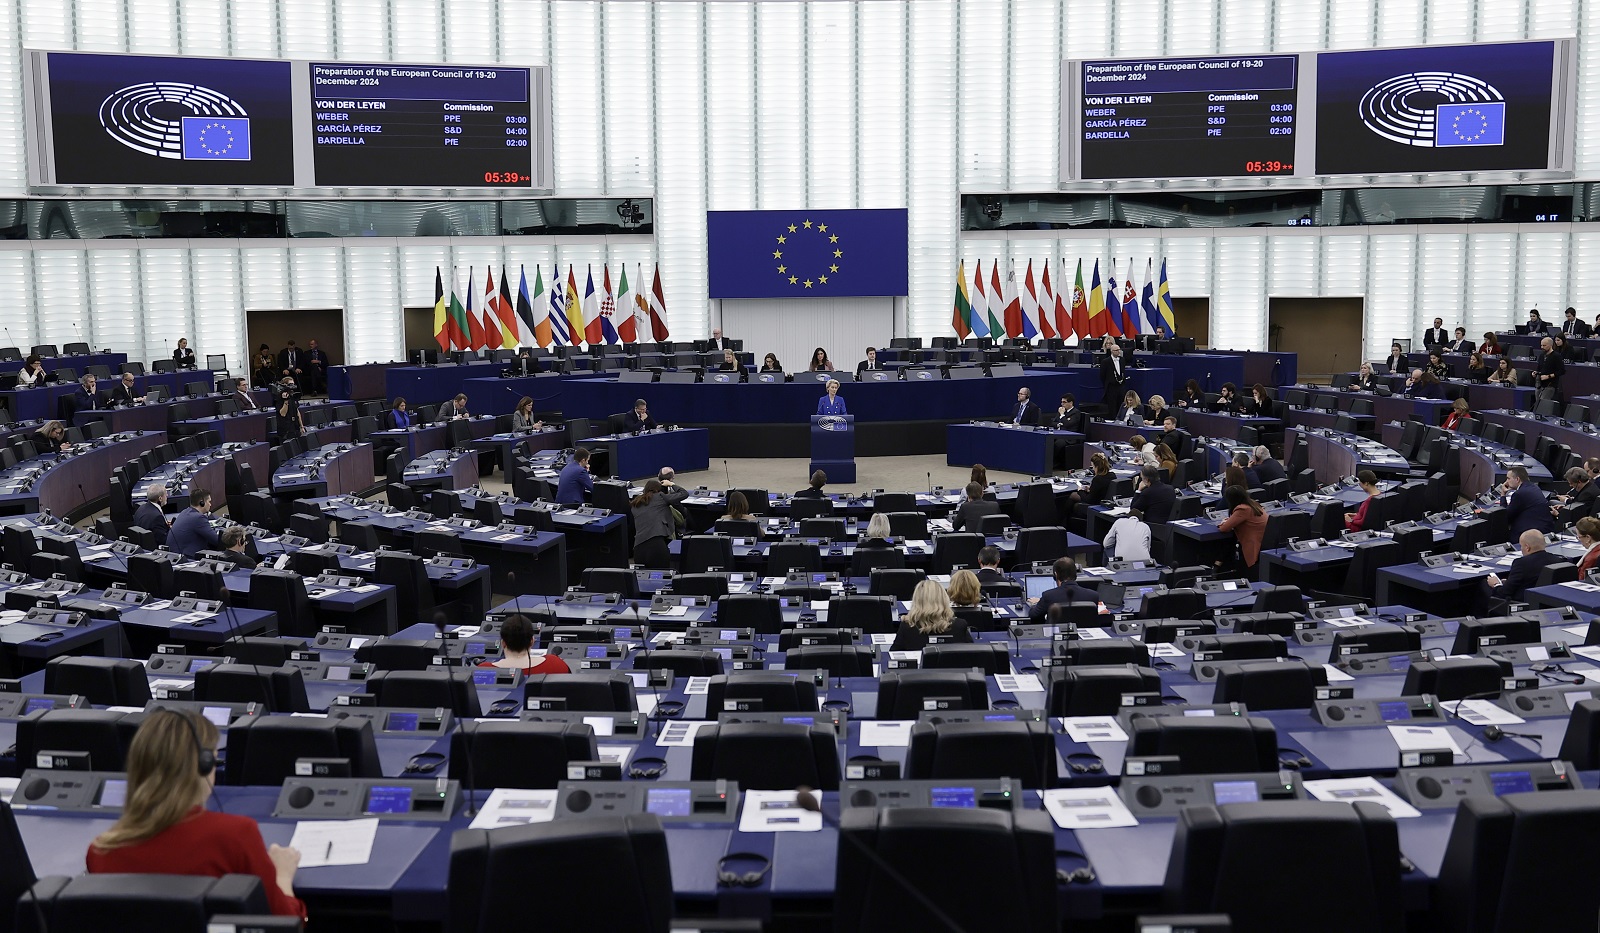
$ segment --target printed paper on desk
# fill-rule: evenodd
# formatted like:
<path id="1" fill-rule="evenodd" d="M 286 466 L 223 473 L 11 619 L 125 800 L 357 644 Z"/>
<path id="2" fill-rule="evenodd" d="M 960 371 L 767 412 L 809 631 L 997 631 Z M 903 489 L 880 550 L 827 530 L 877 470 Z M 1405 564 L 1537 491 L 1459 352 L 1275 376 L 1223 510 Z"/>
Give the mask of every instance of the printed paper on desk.
<path id="1" fill-rule="evenodd" d="M 701 729 L 713 724 L 707 721 L 669 721 L 665 725 L 656 741 L 656 746 L 669 747 L 692 746 L 696 734 Z"/>
<path id="2" fill-rule="evenodd" d="M 1568 672 L 1578 674 L 1584 677 L 1589 681 L 1600 682 L 1600 669 L 1585 666 L 1570 668 Z"/>
<path id="3" fill-rule="evenodd" d="M 1445 705 L 1459 718 L 1471 724 L 1479 726 L 1496 725 L 1516 725 L 1525 723 L 1524 719 L 1506 710 L 1486 699 L 1468 699 L 1457 701 L 1446 701 Z"/>
<path id="4" fill-rule="evenodd" d="M 494 536 L 490 539 L 497 542 L 504 542 L 517 539 L 519 535 L 512 533 L 506 533 Z"/>
<path id="5" fill-rule="evenodd" d="M 1419 810 L 1400 798 L 1378 781 L 1375 777 L 1366 776 L 1354 778 L 1314 780 L 1303 782 L 1304 789 L 1319 801 L 1351 803 L 1364 802 L 1376 803 L 1385 808 L 1393 819 L 1421 817 Z"/>
<path id="6" fill-rule="evenodd" d="M 1585 593 L 1600 591 L 1600 586 L 1585 582 L 1569 581 L 1559 584 L 1562 586 L 1571 588 Z"/>
<path id="7" fill-rule="evenodd" d="M 1083 567 L 1079 569 L 1079 574 L 1086 574 L 1092 576 L 1108 576 L 1112 575 L 1112 571 L 1108 568 L 1104 567 Z"/>
<path id="8" fill-rule="evenodd" d="M 1113 742 L 1126 743 L 1129 737 L 1114 717 L 1079 716 L 1060 718 L 1062 727 L 1072 741 L 1080 743 L 1101 742 Z"/>
<path id="9" fill-rule="evenodd" d="M 909 733 L 914 721 L 863 720 L 860 724 L 860 742 L 861 746 L 880 747 L 907 747 L 909 743 Z"/>
<path id="10" fill-rule="evenodd" d="M 1146 646 L 1151 657 L 1182 657 L 1186 654 L 1180 649 L 1170 643 L 1159 643 Z"/>
<path id="11" fill-rule="evenodd" d="M 793 790 L 748 790 L 744 792 L 739 832 L 819 832 L 823 825 L 820 813 L 804 810 L 797 803 L 798 792 Z"/>
<path id="12" fill-rule="evenodd" d="M 1078 635 L 1081 640 L 1108 639 L 1113 636 L 1103 628 L 1093 627 L 1087 628 L 1078 628 Z"/>
<path id="13" fill-rule="evenodd" d="M 598 759 L 607 762 L 615 762 L 621 765 L 626 765 L 635 746 L 623 745 L 609 746 L 600 744 L 597 748 Z"/>
<path id="14" fill-rule="evenodd" d="M 584 716 L 582 722 L 593 727 L 594 735 L 598 737 L 610 736 L 614 734 L 615 722 L 611 716 Z"/>
<path id="15" fill-rule="evenodd" d="M 364 584 L 351 589 L 351 592 L 358 593 L 369 593 L 379 591 L 383 586 L 379 584 Z"/>
<path id="16" fill-rule="evenodd" d="M 342 821 L 301 821 L 297 823 L 289 846 L 301 852 L 300 868 L 306 868 L 345 865 L 363 865 L 369 863 L 373 845 L 380 820 L 375 817 Z"/>
<path id="17" fill-rule="evenodd" d="M 195 623 L 205 621 L 214 618 L 216 614 L 212 613 L 196 611 L 175 617 L 172 621 L 175 623 Z"/>
<path id="18" fill-rule="evenodd" d="M 1578 626 L 1563 627 L 1561 630 L 1578 638 L 1586 638 L 1588 631 L 1588 625 L 1580 625 Z M 1580 649 L 1573 649 L 1575 653 L 1580 653 Z M 1600 658 L 1595 659 L 1600 661 Z"/>
<path id="19" fill-rule="evenodd" d="M 710 677 L 689 677 L 684 691 L 686 695 L 704 695 L 708 693 L 709 687 Z"/>
<path id="20" fill-rule="evenodd" d="M 1395 743 L 1401 751 L 1406 751 L 1448 748 L 1458 757 L 1464 753 L 1447 727 L 1398 726 L 1391 724 L 1388 728 Z"/>
<path id="21" fill-rule="evenodd" d="M 643 693 L 637 695 L 636 700 L 637 706 L 640 713 L 647 717 L 653 713 L 658 703 L 659 699 L 658 695 L 653 693 Z M 648 672 L 641 672 L 645 675 L 647 683 L 648 676 Z"/>
<path id="22" fill-rule="evenodd" d="M 682 605 L 677 605 L 664 608 L 658 608 L 652 607 L 649 614 L 656 616 L 666 616 L 681 617 L 686 615 L 687 607 Z"/>
<path id="23" fill-rule="evenodd" d="M 875 646 L 883 646 L 892 645 L 895 637 L 894 633 L 871 633 L 871 643 Z"/>
<path id="24" fill-rule="evenodd" d="M 1596 661 L 1600 661 L 1600 646 L 1578 646 L 1571 648 L 1572 654 Z M 1587 636 L 1585 632 L 1573 633 Z"/>
<path id="25" fill-rule="evenodd" d="M 469 829 L 491 829 L 505 826 L 547 822 L 554 818 L 558 791 L 505 788 L 495 788 L 470 824 Z"/>
<path id="26" fill-rule="evenodd" d="M 1045 790 L 1040 792 L 1045 808 L 1060 828 L 1073 830 L 1138 826 L 1138 822 L 1111 787 L 1076 787 Z"/>
<path id="27" fill-rule="evenodd" d="M 1021 692 L 1043 692 L 1044 688 L 1038 676 L 1031 674 L 1007 674 L 993 675 L 999 691 L 1015 694 Z"/>
<path id="28" fill-rule="evenodd" d="M 1355 679 L 1353 676 L 1343 671 L 1331 664 L 1324 664 L 1327 680 L 1331 683 L 1350 681 Z"/>

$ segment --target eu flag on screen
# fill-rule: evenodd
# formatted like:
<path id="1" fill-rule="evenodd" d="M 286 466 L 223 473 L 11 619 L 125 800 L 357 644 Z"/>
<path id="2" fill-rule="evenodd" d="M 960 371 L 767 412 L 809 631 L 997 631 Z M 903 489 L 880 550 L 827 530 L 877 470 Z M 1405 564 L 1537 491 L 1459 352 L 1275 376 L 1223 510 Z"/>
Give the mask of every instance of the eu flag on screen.
<path id="1" fill-rule="evenodd" d="M 708 211 L 709 297 L 714 298 L 829 298 L 851 296 L 905 296 L 908 291 L 908 212 L 903 209 L 835 210 Z"/>
<path id="2" fill-rule="evenodd" d="M 250 161 L 250 120 L 246 117 L 199 117 L 182 117 L 182 150 L 184 160 L 201 161 Z"/>
<path id="3" fill-rule="evenodd" d="M 1436 109 L 1436 146 L 1441 147 L 1486 146 L 1499 146 L 1505 143 L 1505 128 L 1506 102 L 1480 102 L 1476 103 L 1439 105 Z"/>

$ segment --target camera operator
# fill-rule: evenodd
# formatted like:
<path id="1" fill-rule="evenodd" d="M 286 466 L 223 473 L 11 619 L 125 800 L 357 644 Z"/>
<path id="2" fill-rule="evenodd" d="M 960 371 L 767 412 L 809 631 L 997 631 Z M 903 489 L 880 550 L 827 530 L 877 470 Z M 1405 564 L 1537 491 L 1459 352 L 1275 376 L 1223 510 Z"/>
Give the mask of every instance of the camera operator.
<path id="1" fill-rule="evenodd" d="M 276 387 L 274 394 L 274 404 L 277 411 L 280 442 L 301 436 L 305 429 L 302 415 L 299 408 L 301 394 L 293 378 L 286 375 Z"/>

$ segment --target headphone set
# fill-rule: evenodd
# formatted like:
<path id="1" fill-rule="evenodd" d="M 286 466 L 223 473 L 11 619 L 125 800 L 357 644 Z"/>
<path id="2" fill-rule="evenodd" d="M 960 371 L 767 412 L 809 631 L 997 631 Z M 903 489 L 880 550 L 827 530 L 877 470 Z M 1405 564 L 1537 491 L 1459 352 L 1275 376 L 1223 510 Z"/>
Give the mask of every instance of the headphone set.
<path id="1" fill-rule="evenodd" d="M 628 775 L 631 779 L 651 780 L 659 778 L 665 774 L 668 768 L 667 762 L 662 758 L 647 757 L 643 758 L 636 758 L 629 764 Z"/>
<path id="2" fill-rule="evenodd" d="M 1097 876 L 1087 858 L 1084 854 L 1069 850 L 1056 850 L 1055 855 L 1058 859 L 1066 858 L 1082 860 L 1085 867 L 1069 870 L 1056 868 L 1056 879 L 1058 884 L 1088 884 L 1097 880 Z"/>
<path id="3" fill-rule="evenodd" d="M 1546 678 L 1559 683 L 1572 684 L 1583 684 L 1588 682 L 1586 677 L 1581 674 L 1567 671 L 1560 663 L 1550 663 L 1531 664 L 1530 670 Z"/>
<path id="4" fill-rule="evenodd" d="M 1280 747 L 1275 751 L 1279 759 L 1278 764 L 1279 770 L 1289 770 L 1296 771 L 1313 767 L 1313 762 L 1298 750 Z"/>
<path id="5" fill-rule="evenodd" d="M 769 858 L 760 854 L 747 852 L 729 853 L 717 861 L 717 882 L 719 887 L 756 887 L 760 885 L 771 870 L 772 864 Z M 729 871 L 726 867 L 728 863 L 738 861 L 759 863 L 759 870 L 743 872 Z"/>
<path id="6" fill-rule="evenodd" d="M 1507 731 L 1496 725 L 1490 725 L 1485 727 L 1482 733 L 1482 737 L 1485 742 L 1492 743 L 1497 742 L 1504 738 L 1513 737 L 1531 739 L 1543 743 L 1543 736 L 1533 734 Z"/>
<path id="7" fill-rule="evenodd" d="M 1076 774 L 1098 774 L 1103 773 L 1105 769 L 1103 760 L 1100 756 L 1086 752 L 1079 752 L 1066 755 L 1065 760 L 1070 770 Z"/>
<path id="8" fill-rule="evenodd" d="M 497 716 L 514 715 L 519 713 L 522 704 L 519 700 L 511 698 L 502 698 L 492 702 L 488 710 L 489 715 Z"/>
<path id="9" fill-rule="evenodd" d="M 184 723 L 185 728 L 189 731 L 197 753 L 198 769 L 199 776 L 203 778 L 212 775 L 217 765 L 217 758 L 213 751 L 204 747 L 194 723 L 190 716 L 173 708 L 163 707 L 162 711 L 168 712 Z"/>
<path id="10" fill-rule="evenodd" d="M 433 774 L 442 766 L 447 759 L 445 754 L 437 752 L 425 751 L 411 757 L 403 770 L 403 774 Z"/>

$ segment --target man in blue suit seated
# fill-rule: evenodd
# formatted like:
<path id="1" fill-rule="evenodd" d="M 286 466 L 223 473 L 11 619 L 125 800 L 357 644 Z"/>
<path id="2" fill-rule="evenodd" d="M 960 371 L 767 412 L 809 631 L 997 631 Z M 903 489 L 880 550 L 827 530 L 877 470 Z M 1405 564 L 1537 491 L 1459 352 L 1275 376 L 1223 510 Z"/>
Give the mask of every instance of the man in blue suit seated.
<path id="1" fill-rule="evenodd" d="M 1507 510 L 1509 537 L 1511 541 L 1519 541 L 1525 531 L 1534 530 L 1544 534 L 1554 533 L 1556 526 L 1545 496 L 1541 490 L 1531 482 L 1527 468 L 1519 464 L 1508 467 L 1505 485 L 1507 492 L 1504 502 Z"/>
<path id="2" fill-rule="evenodd" d="M 1075 562 L 1069 557 L 1061 557 L 1053 564 L 1053 576 L 1058 586 L 1046 591 L 1032 603 L 1029 611 L 1030 621 L 1038 622 L 1046 620 L 1051 607 L 1058 604 L 1065 605 L 1075 602 L 1099 603 L 1097 591 L 1076 584 L 1078 572 Z"/>
<path id="3" fill-rule="evenodd" d="M 1495 598 L 1511 601 L 1521 601 L 1527 589 L 1536 585 L 1542 569 L 1554 563 L 1562 562 L 1563 558 L 1546 550 L 1546 541 L 1543 534 L 1533 529 L 1522 533 L 1518 540 L 1522 553 L 1512 564 L 1507 577 L 1502 580 L 1498 575 L 1491 573 L 1487 578 L 1490 595 Z"/>
<path id="4" fill-rule="evenodd" d="M 212 504 L 210 491 L 202 488 L 193 488 L 190 492 L 190 507 L 179 513 L 173 521 L 167 540 L 169 548 L 188 557 L 197 557 L 201 550 L 222 550 L 218 534 L 209 524 L 209 514 Z"/>
<path id="5" fill-rule="evenodd" d="M 1442 388 L 1436 376 L 1419 368 L 1414 368 L 1405 384 L 1404 394 L 1410 397 L 1435 399 L 1442 398 Z"/>
<path id="6" fill-rule="evenodd" d="M 150 531 L 154 537 L 157 546 L 168 543 L 169 525 L 163 510 L 169 496 L 164 483 L 152 482 L 146 490 L 146 499 L 136 512 L 133 525 Z"/>
<path id="7" fill-rule="evenodd" d="M 581 505 L 589 499 L 593 490 L 593 478 L 589 471 L 590 452 L 587 448 L 577 447 L 560 474 L 555 499 L 558 504 Z"/>
<path id="8" fill-rule="evenodd" d="M 656 429 L 657 423 L 649 416 L 647 402 L 643 399 L 637 399 L 632 410 L 625 414 L 624 421 L 627 431 L 636 434 L 643 431 Z"/>

